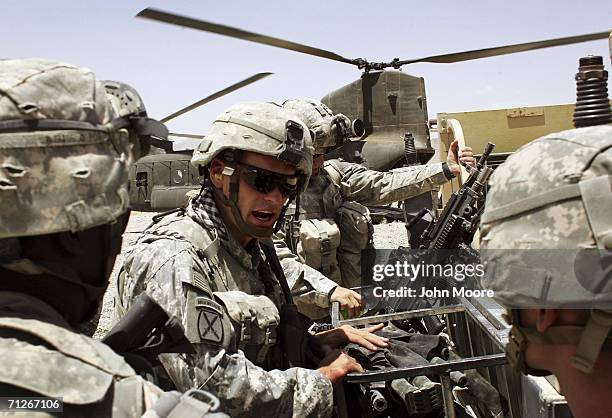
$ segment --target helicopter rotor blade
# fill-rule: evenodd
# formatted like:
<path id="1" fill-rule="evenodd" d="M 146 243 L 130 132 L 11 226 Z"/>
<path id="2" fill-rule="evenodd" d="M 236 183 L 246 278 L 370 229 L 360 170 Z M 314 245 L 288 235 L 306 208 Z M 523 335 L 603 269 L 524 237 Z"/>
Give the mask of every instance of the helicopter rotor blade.
<path id="1" fill-rule="evenodd" d="M 262 72 L 254 75 L 232 85 L 196 102 L 177 111 L 161 119 L 160 122 L 164 123 L 181 115 L 223 96 L 273 74 L 269 72 Z"/>
<path id="2" fill-rule="evenodd" d="M 202 139 L 206 136 L 202 135 L 192 134 L 178 133 L 174 133 L 170 132 L 169 135 L 170 136 L 181 137 L 185 138 L 198 139 Z"/>
<path id="3" fill-rule="evenodd" d="M 157 137 L 150 137 L 150 144 L 156 147 L 164 150 L 168 152 L 171 152 L 173 147 L 173 142 L 172 140 L 156 138 Z"/>
<path id="4" fill-rule="evenodd" d="M 265 35 L 247 31 L 237 28 L 182 16 L 152 8 L 145 8 L 135 16 L 144 18 L 204 31 L 218 34 L 281 48 L 342 62 L 356 65 L 355 61 L 329 51 Z"/>
<path id="5" fill-rule="evenodd" d="M 421 62 L 440 63 L 451 63 L 509 54 L 539 49 L 578 43 L 608 38 L 610 32 L 599 32 L 595 33 L 552 39 L 525 43 L 496 47 L 453 53 L 432 56 L 415 59 L 404 60 L 397 63 L 400 66 L 408 64 Z"/>

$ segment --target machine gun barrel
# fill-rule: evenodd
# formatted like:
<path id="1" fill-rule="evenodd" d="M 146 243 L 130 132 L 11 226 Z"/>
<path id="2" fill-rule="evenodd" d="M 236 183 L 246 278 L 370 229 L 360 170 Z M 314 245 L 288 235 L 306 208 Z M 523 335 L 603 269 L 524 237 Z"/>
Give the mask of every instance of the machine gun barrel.
<path id="1" fill-rule="evenodd" d="M 474 183 L 472 187 L 472 190 L 476 193 L 482 193 L 486 185 L 489 178 L 493 171 L 493 169 L 489 167 L 484 167 L 478 174 Z"/>
<path id="2" fill-rule="evenodd" d="M 495 147 L 495 144 L 491 143 L 492 142 L 487 142 L 487 144 L 483 153 L 480 157 L 477 163 L 476 168 L 480 171 L 484 166 L 490 155 Z"/>
<path id="3" fill-rule="evenodd" d="M 475 181 L 481 171 L 486 165 L 486 163 L 495 146 L 496 145 L 492 143 L 488 141 L 482 154 L 479 158 L 475 167 L 469 169 L 470 174 L 467 179 L 462 186 L 471 187 Z"/>
<path id="4" fill-rule="evenodd" d="M 470 244 L 477 226 L 476 224 L 479 218 L 480 208 L 484 202 L 484 191 L 488 180 L 493 170 L 485 165 L 496 144 L 488 142 L 474 169 L 473 167 L 468 178 L 457 192 L 453 193 L 439 219 L 428 226 L 422 236 L 423 243 L 420 248 L 441 249 L 454 249 L 459 247 L 461 243 Z"/>

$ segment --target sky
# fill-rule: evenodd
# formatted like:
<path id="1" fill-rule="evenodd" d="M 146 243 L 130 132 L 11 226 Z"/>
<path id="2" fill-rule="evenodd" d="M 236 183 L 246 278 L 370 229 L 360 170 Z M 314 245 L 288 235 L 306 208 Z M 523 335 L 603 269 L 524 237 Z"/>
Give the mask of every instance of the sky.
<path id="1" fill-rule="evenodd" d="M 224 24 L 332 51 L 349 58 L 362 57 L 372 61 L 389 61 L 394 58 L 406 59 L 608 30 L 612 28 L 612 2 L 608 0 L 572 1 L 423 1 L 395 0 L 227 1 L 96 0 L 84 1 L 0 0 L 3 23 L 0 27 L 1 57 L 39 57 L 59 60 L 91 68 L 99 78 L 125 81 L 140 91 L 150 116 L 160 118 L 258 72 L 274 72 L 271 76 L 169 122 L 171 132 L 206 134 L 216 115 L 237 102 L 257 100 L 281 102 L 288 98 L 305 96 L 320 99 L 326 94 L 359 78 L 361 71 L 350 65 L 240 40 L 133 17 L 143 8 L 150 7 Z M 568 103 L 575 101 L 574 77 L 580 57 L 588 54 L 603 55 L 606 68 L 610 71 L 607 40 L 451 64 L 414 64 L 403 67 L 402 71 L 425 78 L 429 117 L 434 118 L 436 113 Z"/>

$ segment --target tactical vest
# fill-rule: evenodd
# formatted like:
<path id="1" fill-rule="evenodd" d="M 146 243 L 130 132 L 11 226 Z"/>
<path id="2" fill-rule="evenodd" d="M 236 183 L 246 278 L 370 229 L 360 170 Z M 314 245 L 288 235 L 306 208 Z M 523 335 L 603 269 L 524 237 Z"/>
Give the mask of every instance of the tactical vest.
<path id="1" fill-rule="evenodd" d="M 372 247 L 373 225 L 368 208 L 356 202 L 345 201 L 343 196 L 349 193 L 349 186 L 341 181 L 341 174 L 333 163 L 327 163 L 317 176 L 311 178 L 308 188 L 299 198 L 299 221 L 295 222 L 295 210 L 285 226 L 287 239 L 295 239 L 291 246 L 302 262 L 320 271 L 327 277 L 347 288 L 361 286 L 361 250 Z"/>

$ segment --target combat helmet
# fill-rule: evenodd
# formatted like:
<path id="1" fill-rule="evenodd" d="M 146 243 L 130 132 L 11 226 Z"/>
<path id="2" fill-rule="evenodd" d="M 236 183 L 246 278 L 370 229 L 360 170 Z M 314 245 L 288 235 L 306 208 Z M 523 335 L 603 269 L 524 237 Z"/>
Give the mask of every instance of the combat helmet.
<path id="1" fill-rule="evenodd" d="M 528 342 L 539 344 L 568 344 L 578 346 L 571 362 L 574 367 L 586 373 L 591 372 L 600 351 L 612 351 L 612 216 L 612 116 L 607 89 L 608 72 L 604 69 L 602 57 L 590 55 L 580 58 L 578 71 L 575 77 L 577 98 L 573 119 L 576 129 L 548 135 L 523 146 L 495 171 L 490 181 L 491 185 L 481 223 L 481 254 L 486 266 L 486 274 L 482 279 L 483 286 L 495 291 L 496 298 L 509 309 L 512 325 L 507 350 L 511 363 L 530 374 L 549 374 L 528 368 L 524 361 L 524 353 Z M 590 316 L 585 326 L 554 326 L 541 333 L 521 327 L 517 310 L 512 308 L 590 309 Z"/>
<path id="2" fill-rule="evenodd" d="M 341 144 L 346 139 L 350 137 L 359 136 L 363 135 L 363 124 L 359 119 L 352 122 L 349 118 L 342 114 L 338 114 L 334 115 L 330 108 L 320 102 L 310 98 L 299 98 L 287 100 L 283 103 L 283 107 L 295 113 L 308 127 L 312 132 L 315 155 L 323 154 L 329 149 Z"/>
<path id="3" fill-rule="evenodd" d="M 0 238 L 41 235 L 67 231 L 76 232 L 111 222 L 127 211 L 129 203 L 127 188 L 128 165 L 134 160 L 131 152 L 134 143 L 128 131 L 129 123 L 125 116 L 118 115 L 107 98 L 105 89 L 90 70 L 64 63 L 39 59 L 0 60 L 0 175 Z"/>
<path id="4" fill-rule="evenodd" d="M 148 155 L 151 145 L 171 151 L 171 142 L 167 141 L 168 131 L 167 127 L 162 123 L 155 119 L 149 118 L 143 101 L 139 93 L 131 86 L 122 82 L 107 80 L 101 81 L 106 91 L 108 99 L 115 113 L 119 117 L 114 120 L 115 128 L 128 128 L 129 132 L 132 137 L 134 145 L 138 147 L 134 151 L 135 156 Z"/>
<path id="5" fill-rule="evenodd" d="M 224 173 L 230 176 L 230 194 L 229 199 L 213 187 L 213 191 L 224 204 L 230 207 L 239 228 L 253 237 L 266 238 L 279 229 L 283 218 L 282 213 L 274 229 L 255 227 L 247 224 L 242 218 L 236 204 L 238 192 L 239 173 L 235 166 L 239 159 L 239 152 L 247 151 L 273 157 L 295 167 L 299 178 L 295 191 L 302 192 L 306 187 L 311 173 L 313 148 L 310 133 L 306 125 L 293 113 L 276 104 L 259 102 L 247 102 L 232 106 L 216 118 L 212 125 L 211 132 L 203 139 L 195 150 L 191 162 L 195 166 L 204 174 L 211 161 L 217 157 L 223 157 L 226 165 Z M 291 196 L 285 207 L 287 206 L 295 196 Z"/>
<path id="6" fill-rule="evenodd" d="M 602 346 L 607 350 L 612 350 L 612 339 L 608 336 L 612 322 L 612 156 L 612 124 L 580 128 L 551 134 L 528 143 L 513 154 L 492 175 L 481 225 L 481 255 L 486 266 L 486 275 L 481 279 L 483 287 L 493 290 L 497 299 L 508 308 L 591 309 L 591 316 L 585 327 L 554 326 L 543 334 L 517 326 L 516 320 L 510 335 L 509 354 L 514 363 L 525 368 L 522 356 L 527 341 L 538 343 L 576 344 L 578 348 L 571 364 L 586 372 L 590 371 Z M 538 375 L 539 371 L 527 370 Z"/>

